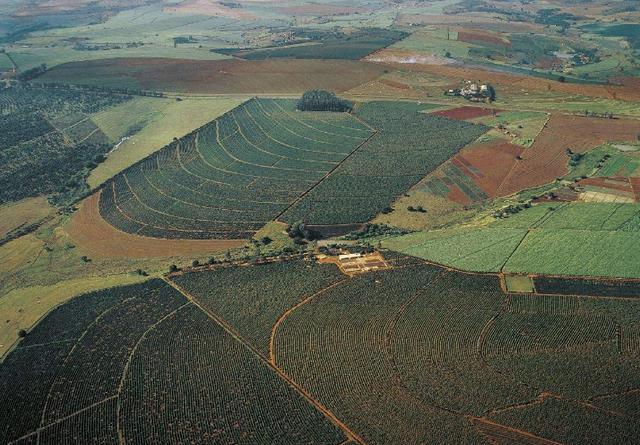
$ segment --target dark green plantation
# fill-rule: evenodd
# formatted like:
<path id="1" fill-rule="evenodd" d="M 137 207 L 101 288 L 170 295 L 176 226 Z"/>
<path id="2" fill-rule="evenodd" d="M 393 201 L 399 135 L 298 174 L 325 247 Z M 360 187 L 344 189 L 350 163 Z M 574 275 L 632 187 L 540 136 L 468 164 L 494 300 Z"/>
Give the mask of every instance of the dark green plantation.
<path id="1" fill-rule="evenodd" d="M 0 90 L 0 203 L 45 194 L 54 194 L 54 199 L 62 202 L 75 199 L 81 194 L 89 191 L 85 179 L 91 169 L 104 159 L 104 155 L 112 148 L 108 139 L 91 120 L 89 115 L 109 106 L 129 100 L 129 96 L 65 89 L 42 88 L 26 85 Z"/>
<path id="2" fill-rule="evenodd" d="M 248 238 L 268 222 L 277 219 L 290 223 L 301 220 L 313 224 L 349 224 L 366 222 L 391 204 L 397 197 L 460 149 L 486 131 L 486 127 L 420 113 L 430 105 L 381 102 L 360 105 L 355 113 L 297 112 L 293 100 L 253 99 L 131 167 L 103 186 L 100 203 L 101 214 L 109 223 L 126 232 L 161 238 Z"/>
<path id="3" fill-rule="evenodd" d="M 395 201 L 398 197 L 466 145 L 487 131 L 487 127 L 448 119 L 421 112 L 434 106 L 427 104 L 388 102 L 370 102 L 359 105 L 356 109 L 356 115 L 378 131 L 366 144 L 338 167 L 329 176 L 294 205 L 282 217 L 287 222 L 303 220 L 311 224 L 342 224 L 366 222 Z"/>
<path id="4" fill-rule="evenodd" d="M 0 366 L 1 441 L 13 443 L 135 443 L 342 444 L 348 439 L 366 444 L 431 443 L 482 444 L 500 438 L 516 443 L 532 439 L 520 430 L 564 444 L 602 443 L 607 444 L 637 443 L 640 431 L 633 419 L 637 416 L 640 348 L 639 299 L 598 297 L 504 294 L 497 275 L 453 272 L 415 259 L 387 252 L 391 269 L 352 277 L 341 275 L 333 265 L 320 265 L 306 259 L 255 266 L 226 266 L 174 275 L 168 283 L 159 280 L 83 295 L 54 310 L 17 345 Z"/>
<path id="5" fill-rule="evenodd" d="M 365 28 L 351 33 L 346 33 L 338 31 L 313 31 L 299 30 L 293 32 L 294 36 L 293 44 L 285 44 L 266 48 L 246 49 L 241 50 L 235 49 L 224 49 L 214 51 L 249 60 L 259 60 L 273 58 L 316 59 L 349 59 L 358 60 L 375 51 L 390 45 L 408 35 L 404 32 L 386 29 Z"/>
<path id="6" fill-rule="evenodd" d="M 301 113 L 295 111 L 295 102 L 288 100 L 254 99 L 231 111 L 126 170 L 103 186 L 100 204 L 101 213 L 108 222 L 123 231 L 161 238 L 248 238 L 268 222 L 273 220 L 299 197 L 321 180 L 371 135 L 372 131 L 347 113 Z"/>

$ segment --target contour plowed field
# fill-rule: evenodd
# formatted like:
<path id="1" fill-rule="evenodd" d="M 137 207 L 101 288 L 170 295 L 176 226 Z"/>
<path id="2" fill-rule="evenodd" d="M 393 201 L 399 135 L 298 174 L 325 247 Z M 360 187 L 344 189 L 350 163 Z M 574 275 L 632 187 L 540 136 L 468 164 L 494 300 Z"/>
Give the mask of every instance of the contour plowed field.
<path id="1" fill-rule="evenodd" d="M 254 99 L 231 111 L 126 170 L 104 185 L 100 198 L 100 214 L 113 226 L 124 232 L 159 238 L 212 239 L 245 239 L 250 237 L 266 223 L 273 220 L 299 197 L 321 180 L 371 135 L 371 130 L 346 113 L 295 112 L 293 100 Z"/>

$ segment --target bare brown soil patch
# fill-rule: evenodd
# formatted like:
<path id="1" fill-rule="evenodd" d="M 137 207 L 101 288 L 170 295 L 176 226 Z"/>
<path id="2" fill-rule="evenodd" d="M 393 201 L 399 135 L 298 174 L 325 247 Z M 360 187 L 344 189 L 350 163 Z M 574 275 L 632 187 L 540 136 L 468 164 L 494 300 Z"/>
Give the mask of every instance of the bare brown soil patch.
<path id="1" fill-rule="evenodd" d="M 56 66 L 39 79 L 50 82 L 90 84 L 97 85 L 105 84 L 110 85 L 121 80 L 126 83 L 134 83 L 143 89 L 211 94 L 297 94 L 310 89 L 325 89 L 339 92 L 347 90 L 374 79 L 383 74 L 384 66 L 360 61 L 346 60 L 295 60 L 283 59 L 248 61 L 236 59 L 222 60 L 191 60 L 156 58 L 116 58 L 92 61 L 74 62 Z"/>
<path id="2" fill-rule="evenodd" d="M 505 47 L 510 47 L 511 43 L 509 40 L 504 38 L 497 33 L 493 33 L 488 31 L 478 30 L 459 30 L 458 33 L 458 41 L 461 41 L 469 43 L 487 44 Z"/>
<path id="3" fill-rule="evenodd" d="M 590 178 L 587 178 L 580 181 L 580 185 L 589 185 L 605 189 L 609 189 L 616 190 L 629 193 L 633 193 L 633 189 L 628 179 L 629 178 L 611 177 L 594 177 Z"/>
<path id="4" fill-rule="evenodd" d="M 517 156 L 521 155 L 524 150 L 520 147 L 505 141 L 497 140 L 488 142 L 474 144 L 464 149 L 455 156 L 452 162 L 458 167 L 480 188 L 490 197 L 494 197 L 498 195 L 498 188 L 513 168 L 517 161 Z"/>
<path id="5" fill-rule="evenodd" d="M 96 258 L 150 258 L 201 255 L 238 247 L 245 244 L 247 240 L 176 240 L 152 238 L 124 233 L 116 229 L 108 223 L 100 216 L 98 206 L 100 191 L 87 198 L 81 205 L 78 211 L 65 226 L 65 230 L 79 247 L 91 251 Z"/>
<path id="6" fill-rule="evenodd" d="M 426 73 L 436 76 L 452 79 L 488 79 L 501 94 L 507 95 L 514 94 L 521 95 L 527 92 L 551 92 L 634 102 L 640 100 L 640 89 L 622 85 L 608 85 L 565 83 L 546 79 L 492 71 L 452 64 L 414 63 L 399 64 L 390 59 L 388 65 L 401 69 Z M 453 86 L 460 82 L 452 82 Z"/>
<path id="7" fill-rule="evenodd" d="M 636 177 L 632 178 L 629 178 L 630 183 L 634 192 L 636 202 L 640 202 L 640 178 Z"/>
<path id="8" fill-rule="evenodd" d="M 474 119 L 480 117 L 497 114 L 501 110 L 482 107 L 464 106 L 446 110 L 436 111 L 431 114 L 440 116 L 456 120 L 461 120 Z"/>
<path id="9" fill-rule="evenodd" d="M 568 115 L 553 115 L 531 147 L 522 153 L 522 160 L 518 160 L 497 191 L 498 195 L 505 196 L 525 189 L 543 185 L 567 174 L 568 157 L 565 150 L 570 149 L 574 152 L 581 153 L 607 142 L 614 141 L 634 141 L 640 132 L 640 121 L 628 119 L 605 119 Z"/>

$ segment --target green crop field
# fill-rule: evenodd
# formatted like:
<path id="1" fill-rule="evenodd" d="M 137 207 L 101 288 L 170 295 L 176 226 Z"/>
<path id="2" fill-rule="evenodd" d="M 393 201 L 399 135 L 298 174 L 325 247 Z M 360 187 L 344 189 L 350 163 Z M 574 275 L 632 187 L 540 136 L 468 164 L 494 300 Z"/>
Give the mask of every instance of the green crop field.
<path id="1" fill-rule="evenodd" d="M 287 222 L 303 220 L 313 224 L 328 224 L 366 222 L 391 204 L 400 195 L 466 145 L 485 132 L 488 127 L 448 119 L 420 112 L 436 105 L 393 102 L 368 102 L 357 107 L 356 115 L 378 130 L 372 138 L 307 195 L 284 214 L 283 219 Z"/>
<path id="2" fill-rule="evenodd" d="M 529 273 L 548 274 L 604 276 L 640 278 L 638 250 L 640 246 L 638 231 L 640 227 L 640 207 L 635 204 L 610 204 L 577 203 L 565 205 L 539 204 L 510 217 L 485 226 L 416 233 L 384 240 L 383 244 L 388 248 L 465 270 L 478 271 L 503 271 L 508 273 L 525 274 Z"/>
<path id="3" fill-rule="evenodd" d="M 247 238 L 281 213 L 299 196 L 311 188 L 335 167 L 371 134 L 370 130 L 347 114 L 335 113 L 297 113 L 291 100 L 261 100 L 250 101 L 173 143 L 104 184 L 100 203 L 101 213 L 112 225 L 126 232 L 166 238 Z"/>

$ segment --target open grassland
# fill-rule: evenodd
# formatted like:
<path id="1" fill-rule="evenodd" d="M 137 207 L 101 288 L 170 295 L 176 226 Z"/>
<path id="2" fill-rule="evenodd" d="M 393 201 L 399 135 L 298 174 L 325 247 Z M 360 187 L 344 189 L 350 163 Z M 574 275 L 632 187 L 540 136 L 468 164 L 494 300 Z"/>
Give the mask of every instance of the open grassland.
<path id="1" fill-rule="evenodd" d="M 137 98 L 125 104 L 107 109 L 93 116 L 92 119 L 109 138 L 114 143 L 121 143 L 108 154 L 107 159 L 91 172 L 87 181 L 93 189 L 118 173 L 170 143 L 175 138 L 179 138 L 212 120 L 241 103 L 243 99 L 237 98 L 186 98 L 180 101 L 155 98 Z"/>
<path id="2" fill-rule="evenodd" d="M 103 186 L 100 198 L 100 213 L 110 224 L 124 232 L 161 238 L 222 239 L 238 239 L 249 238 L 268 222 L 273 220 L 303 194 L 324 178 L 372 134 L 371 130 L 346 113 L 296 113 L 294 101 L 256 99 L 243 104 L 126 170 Z"/>
<path id="3" fill-rule="evenodd" d="M 42 221 L 52 214 L 54 210 L 42 196 L 35 198 L 29 198 L 13 203 L 8 203 L 0 206 L 0 240 L 18 232 L 22 229 L 26 229 Z"/>
<path id="4" fill-rule="evenodd" d="M 227 56 L 195 47 L 181 47 L 150 45 L 138 46 L 140 47 L 97 50 L 77 50 L 69 46 L 47 47 L 22 47 L 8 48 L 7 53 L 13 58 L 21 72 L 38 67 L 42 64 L 52 67 L 66 63 L 116 58 L 159 58 L 205 60 L 219 60 L 229 58 Z"/>
<path id="5" fill-rule="evenodd" d="M 640 434 L 633 419 L 635 391 L 640 378 L 636 363 L 640 349 L 637 299 L 503 294 L 497 275 L 462 274 L 422 263 L 418 260 L 388 253 L 387 258 L 394 269 L 351 277 L 342 276 L 334 267 L 301 260 L 256 266 L 225 267 L 174 275 L 169 283 L 157 280 L 85 294 L 55 309 L 34 328 L 0 364 L 1 433 L 4 442 L 20 438 L 22 443 L 62 443 L 69 440 L 146 442 L 161 437 L 169 444 L 189 442 L 205 436 L 224 443 L 341 444 L 416 444 L 428 442 L 486 445 L 498 436 L 516 443 L 636 443 Z M 584 412 L 580 417 L 570 416 L 567 410 Z"/>
<path id="6" fill-rule="evenodd" d="M 160 436 L 171 443 L 185 443 L 206 436 L 225 443 L 337 444 L 345 441 L 344 434 L 307 400 L 246 346 L 162 280 L 153 280 L 145 283 L 85 294 L 56 309 L 28 334 L 0 366 L 0 377 L 2 416 L 0 432 L 3 442 L 19 439 L 54 444 L 70 441 L 95 442 L 118 442 L 118 437 L 128 442 L 146 442 Z M 16 378 L 23 383 L 15 387 Z"/>
<path id="7" fill-rule="evenodd" d="M 510 217 L 487 225 L 415 233 L 385 240 L 383 244 L 392 249 L 465 270 L 480 271 L 502 271 L 510 273 L 525 274 L 529 273 L 640 278 L 638 251 L 640 246 L 637 235 L 640 227 L 640 208 L 635 204 L 608 204 L 575 203 L 563 205 L 540 204 Z"/>
<path id="8" fill-rule="evenodd" d="M 283 215 L 283 219 L 288 222 L 303 220 L 313 224 L 341 224 L 366 222 L 387 207 L 399 196 L 463 147 L 486 131 L 486 127 L 447 119 L 421 112 L 435 105 L 397 102 L 369 102 L 359 105 L 355 114 L 378 131 L 371 139 Z"/>
<path id="9" fill-rule="evenodd" d="M 344 91 L 375 78 L 383 73 L 384 67 L 360 61 L 340 60 L 325 61 L 321 60 L 289 60 L 281 59 L 258 61 L 231 60 L 207 61 L 149 58 L 147 59 L 111 59 L 63 64 L 53 68 L 37 79 L 41 82 L 71 84 L 84 84 L 110 87 L 168 91 L 186 93 L 223 94 L 299 94 L 307 90 L 316 88 L 337 91 Z"/>

